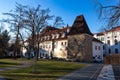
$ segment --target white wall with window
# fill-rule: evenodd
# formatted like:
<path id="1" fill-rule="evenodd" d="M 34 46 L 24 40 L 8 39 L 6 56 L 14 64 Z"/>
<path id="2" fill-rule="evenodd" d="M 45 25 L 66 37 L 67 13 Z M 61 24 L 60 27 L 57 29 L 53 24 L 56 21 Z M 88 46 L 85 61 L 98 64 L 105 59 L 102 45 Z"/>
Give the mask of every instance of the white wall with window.
<path id="1" fill-rule="evenodd" d="M 52 53 L 52 41 L 46 41 L 44 42 L 43 42 L 39 44 L 40 48 L 39 53 L 39 58 L 50 58 Z"/>
<path id="2" fill-rule="evenodd" d="M 103 44 L 99 42 L 93 41 L 92 43 L 93 47 L 92 45 L 93 58 L 95 60 L 103 60 Z"/>
<path id="3" fill-rule="evenodd" d="M 119 38 L 120 34 L 120 26 L 116 27 L 108 31 L 104 32 L 103 33 L 102 31 L 103 35 L 97 35 L 100 33 L 94 34 L 94 37 L 98 39 L 104 43 L 104 48 L 105 46 L 104 50 L 104 54 L 108 55 L 109 54 L 120 54 L 120 36 Z M 102 37 L 105 39 L 103 40 L 99 39 Z"/>
<path id="4" fill-rule="evenodd" d="M 60 40 L 56 41 L 56 48 L 54 48 L 54 56 L 53 54 L 54 57 L 63 58 L 67 58 L 67 42 L 69 42 L 65 39 L 66 40 Z"/>

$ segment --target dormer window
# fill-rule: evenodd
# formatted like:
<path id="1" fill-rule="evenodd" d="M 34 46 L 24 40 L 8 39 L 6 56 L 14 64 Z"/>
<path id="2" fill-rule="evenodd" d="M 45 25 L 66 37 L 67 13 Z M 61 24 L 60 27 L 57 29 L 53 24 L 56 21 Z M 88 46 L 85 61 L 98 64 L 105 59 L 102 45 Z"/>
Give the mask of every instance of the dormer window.
<path id="1" fill-rule="evenodd" d="M 41 37 L 41 41 L 43 41 L 43 37 Z"/>
<path id="2" fill-rule="evenodd" d="M 48 34 L 47 39 L 48 41 L 50 38 Z"/>
<path id="3" fill-rule="evenodd" d="M 62 33 L 62 36 L 60 37 L 64 38 L 65 37 L 65 33 Z"/>
<path id="4" fill-rule="evenodd" d="M 56 38 L 55 37 L 54 33 L 53 35 L 52 33 L 52 39 Z"/>
<path id="5" fill-rule="evenodd" d="M 60 35 L 61 34 L 56 34 L 56 38 L 58 39 Z"/>
<path id="6" fill-rule="evenodd" d="M 67 30 L 67 33 L 71 32 L 70 31 L 69 27 Z"/>
<path id="7" fill-rule="evenodd" d="M 45 35 L 44 39 L 46 40 L 47 37 Z"/>

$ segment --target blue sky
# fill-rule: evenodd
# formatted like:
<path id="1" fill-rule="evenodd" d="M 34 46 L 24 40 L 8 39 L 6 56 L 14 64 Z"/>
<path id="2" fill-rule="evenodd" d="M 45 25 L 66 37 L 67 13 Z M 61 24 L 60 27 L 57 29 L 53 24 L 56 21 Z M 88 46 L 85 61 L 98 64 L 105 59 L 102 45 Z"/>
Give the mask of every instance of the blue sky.
<path id="1" fill-rule="evenodd" d="M 91 31 L 92 32 L 94 33 L 99 32 L 100 27 L 103 26 L 104 26 L 104 22 L 102 22 L 102 21 L 98 19 L 98 14 L 95 8 L 95 5 L 94 0 L 0 0 L 0 19 L 1 19 L 6 17 L 1 14 L 7 12 L 8 12 L 13 9 L 15 8 L 15 3 L 17 2 L 23 5 L 27 5 L 36 7 L 39 3 L 41 6 L 41 7 L 47 9 L 45 8 L 49 8 L 51 10 L 50 14 L 57 16 L 61 16 L 63 18 L 65 25 L 68 24 L 69 24 L 71 27 L 76 17 L 77 16 L 83 14 L 86 20 Z M 115 0 L 106 0 L 106 3 L 105 0 L 98 0 L 101 2 L 105 5 L 107 4 L 105 3 L 109 4 L 113 4 Z"/>

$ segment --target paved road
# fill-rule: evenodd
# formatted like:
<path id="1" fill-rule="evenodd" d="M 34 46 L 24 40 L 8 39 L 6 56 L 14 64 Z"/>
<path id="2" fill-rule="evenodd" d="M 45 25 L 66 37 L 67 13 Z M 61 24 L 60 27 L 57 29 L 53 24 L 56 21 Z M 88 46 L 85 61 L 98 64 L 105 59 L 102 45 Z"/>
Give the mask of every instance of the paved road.
<path id="1" fill-rule="evenodd" d="M 97 78 L 103 66 L 102 64 L 89 64 L 89 65 L 81 69 L 74 71 L 74 72 L 59 78 L 59 79 L 56 80 L 97 80 Z"/>

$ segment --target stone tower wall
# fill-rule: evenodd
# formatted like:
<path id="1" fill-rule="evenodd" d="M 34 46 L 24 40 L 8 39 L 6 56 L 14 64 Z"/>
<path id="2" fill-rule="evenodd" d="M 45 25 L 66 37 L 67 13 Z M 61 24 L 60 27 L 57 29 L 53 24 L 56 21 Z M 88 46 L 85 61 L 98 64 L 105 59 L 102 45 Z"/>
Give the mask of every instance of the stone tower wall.
<path id="1" fill-rule="evenodd" d="M 91 35 L 85 34 L 81 34 L 77 35 L 69 35 L 68 38 L 68 59 L 74 61 L 80 61 L 91 62 L 92 60 L 92 41 L 93 37 Z"/>

